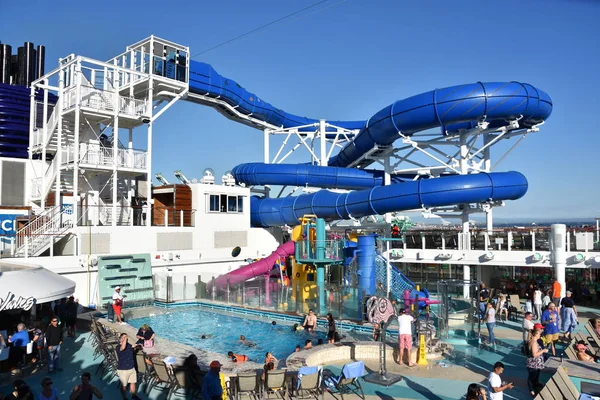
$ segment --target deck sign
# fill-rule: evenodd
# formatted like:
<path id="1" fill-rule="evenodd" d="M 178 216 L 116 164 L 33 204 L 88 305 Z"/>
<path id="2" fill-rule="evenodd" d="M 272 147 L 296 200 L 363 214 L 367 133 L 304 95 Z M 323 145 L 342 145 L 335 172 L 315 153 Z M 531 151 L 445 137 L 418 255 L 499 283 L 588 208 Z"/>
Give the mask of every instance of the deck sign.
<path id="1" fill-rule="evenodd" d="M 0 298 L 0 311 L 16 310 L 21 309 L 27 311 L 31 309 L 36 302 L 36 299 L 33 297 L 29 297 L 25 298 L 20 296 L 16 299 L 16 295 L 9 291 L 4 299 Z"/>
<path id="2" fill-rule="evenodd" d="M 4 243 L 11 243 L 12 238 L 16 236 L 17 229 L 16 228 L 16 218 L 26 215 L 26 211 L 19 213 L 15 213 L 15 210 L 11 210 L 12 212 L 8 213 L 0 212 L 0 241 Z"/>

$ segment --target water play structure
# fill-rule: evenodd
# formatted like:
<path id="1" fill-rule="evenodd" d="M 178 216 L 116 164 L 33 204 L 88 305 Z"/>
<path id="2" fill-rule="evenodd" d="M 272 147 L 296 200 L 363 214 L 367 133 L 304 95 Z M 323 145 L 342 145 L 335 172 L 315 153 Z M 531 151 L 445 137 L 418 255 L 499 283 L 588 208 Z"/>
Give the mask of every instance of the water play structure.
<path id="1" fill-rule="evenodd" d="M 277 266 L 286 265 L 286 275 L 279 273 L 281 281 L 297 279 L 314 293 L 322 267 L 331 268 L 337 282 L 346 283 L 348 270 L 361 273 L 352 286 L 368 295 L 381 290 L 403 300 L 408 289 L 410 299 L 427 299 L 427 292 L 419 289 L 399 271 L 398 263 L 460 264 L 464 276 L 470 275 L 471 267 L 497 261 L 504 265 L 549 267 L 550 257 L 534 247 L 511 252 L 512 241 L 472 245 L 470 216 L 475 213 L 485 214 L 487 232 L 493 229 L 493 209 L 525 195 L 528 181 L 519 171 L 498 172 L 491 155 L 493 145 L 518 137 L 508 153 L 530 132 L 537 132 L 552 113 L 552 101 L 546 93 L 528 84 L 517 82 L 473 83 L 428 91 L 393 103 L 363 120 L 343 121 L 307 118 L 281 110 L 203 62 L 191 60 L 189 47 L 153 36 L 126 47 L 124 52 L 104 62 L 78 54 L 62 58 L 51 72 L 36 74 L 27 90 L 12 81 L 0 87 L 0 135 L 23 135 L 23 127 L 28 125 L 27 160 L 22 158 L 25 140 L 20 140 L 20 156 L 0 161 L 3 173 L 14 170 L 14 193 L 21 193 L 2 226 L 11 226 L 2 254 L 15 258 L 39 257 L 48 268 L 65 268 L 92 305 L 106 301 L 97 286 L 129 285 L 131 296 L 150 299 L 148 287 L 139 287 L 124 260 L 143 260 L 134 255 L 145 254 L 143 267 L 196 273 L 208 287 L 218 288 L 262 277 L 276 278 Z M 153 137 L 157 134 L 155 121 L 180 100 L 211 107 L 227 118 L 261 130 L 264 154 L 225 173 L 220 186 L 213 170 L 207 167 L 200 179 L 187 179 L 181 170 L 174 173 L 180 184 L 171 184 L 160 173 L 162 186 L 152 186 Z M 417 210 L 429 215 L 460 219 L 462 231 L 437 243 L 417 237 L 422 245 L 374 246 L 369 225 L 390 225 L 403 210 Z M 306 215 L 331 227 L 343 220 L 357 228 L 352 238 L 334 238 L 322 234 L 313 247 L 310 238 L 289 238 Z M 597 264 L 596 258 L 568 253 L 566 264 Z M 24 92 L 29 90 L 29 114 L 14 106 Z M 306 163 L 291 164 L 289 154 L 305 150 Z M 394 240 L 402 237 L 416 238 L 402 227 Z M 121 255 L 118 267 L 107 258 Z M 230 248 L 240 248 L 235 257 Z M 86 275 L 76 275 L 84 266 Z M 332 244 L 321 247 L 319 240 Z"/>

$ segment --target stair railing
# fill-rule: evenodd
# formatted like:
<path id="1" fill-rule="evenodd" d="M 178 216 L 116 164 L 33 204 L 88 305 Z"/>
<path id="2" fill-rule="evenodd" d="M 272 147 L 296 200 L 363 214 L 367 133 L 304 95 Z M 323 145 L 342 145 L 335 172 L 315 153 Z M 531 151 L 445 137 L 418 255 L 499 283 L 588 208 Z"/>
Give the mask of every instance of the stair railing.
<path id="1" fill-rule="evenodd" d="M 62 226 L 62 217 L 61 206 L 52 206 L 45 209 L 42 213 L 38 215 L 24 227 L 17 231 L 16 236 L 16 255 L 23 254 L 26 258 L 30 254 L 35 254 L 36 251 L 45 246 L 51 241 L 52 236 L 63 232 L 71 226 Z"/>

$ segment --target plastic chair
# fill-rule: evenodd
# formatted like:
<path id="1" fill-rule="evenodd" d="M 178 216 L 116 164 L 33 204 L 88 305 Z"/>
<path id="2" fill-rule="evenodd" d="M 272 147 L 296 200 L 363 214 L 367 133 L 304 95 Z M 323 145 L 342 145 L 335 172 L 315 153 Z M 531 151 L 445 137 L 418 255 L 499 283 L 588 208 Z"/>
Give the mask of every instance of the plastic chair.
<path id="1" fill-rule="evenodd" d="M 321 389 L 322 375 L 322 367 L 318 366 L 314 366 L 310 367 L 301 367 L 298 372 L 296 394 L 298 399 L 314 398 L 318 400 L 318 396 L 324 397 L 324 393 Z"/>
<path id="2" fill-rule="evenodd" d="M 325 381 L 326 388 L 333 397 L 338 398 L 337 395 L 339 395 L 341 399 L 344 399 L 344 395 L 352 394 L 357 396 L 362 399 L 366 399 L 364 393 L 359 381 L 359 378 L 366 375 L 365 369 L 363 361 L 356 361 L 343 366 L 341 374 L 338 376 L 334 376 L 328 377 Z"/>
<path id="3" fill-rule="evenodd" d="M 250 398 L 258 399 L 262 398 L 261 389 L 257 377 L 256 373 L 246 374 L 240 374 L 238 373 L 235 380 L 234 393 L 234 398 L 237 400 L 241 398 L 241 396 L 247 396 Z"/>
<path id="4" fill-rule="evenodd" d="M 286 380 L 287 376 L 285 370 L 273 370 L 269 371 L 265 371 L 265 394 L 267 399 L 270 399 L 270 394 L 274 394 L 282 399 L 286 398 L 285 397 L 286 391 Z"/>

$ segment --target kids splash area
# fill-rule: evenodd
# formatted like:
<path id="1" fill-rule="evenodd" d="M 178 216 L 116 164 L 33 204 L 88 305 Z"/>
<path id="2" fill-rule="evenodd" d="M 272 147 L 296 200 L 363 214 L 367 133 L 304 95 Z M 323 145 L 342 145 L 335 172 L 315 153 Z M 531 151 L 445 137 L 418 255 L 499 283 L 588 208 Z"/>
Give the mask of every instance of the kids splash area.
<path id="1" fill-rule="evenodd" d="M 153 36 L 128 46 L 124 52 L 106 62 L 75 53 L 59 60 L 55 68 L 45 73 L 44 47 L 27 43 L 14 55 L 6 43 L 0 46 L 0 156 L 3 241 L 0 269 L 0 324 L 0 393 L 9 393 L 13 379 L 21 378 L 33 389 L 49 369 L 60 398 L 84 398 L 71 392 L 83 372 L 90 372 L 95 386 L 108 400 L 122 397 L 116 384 L 130 356 L 136 367 L 125 383 L 133 398 L 237 399 L 241 398 L 454 399 L 503 399 L 574 400 L 600 397 L 599 336 L 600 228 L 573 228 L 560 224 L 540 228 L 494 227 L 494 208 L 509 206 L 528 192 L 527 177 L 516 171 L 497 172 L 494 161 L 502 161 L 527 135 L 541 131 L 554 107 L 548 93 L 523 82 L 478 82 L 428 91 L 393 103 L 364 120 L 338 121 L 305 118 L 279 109 L 205 63 L 191 60 L 189 47 Z M 260 131 L 264 152 L 253 162 L 235 165 L 218 180 L 213 169 L 205 167 L 200 180 L 175 170 L 176 185 L 152 169 L 155 136 L 169 133 L 156 128 L 156 120 L 181 101 L 212 108 L 228 119 Z M 33 327 L 55 321 L 66 330 L 59 369 L 54 333 L 41 340 Z M 416 226 L 403 212 L 418 210 L 425 215 L 459 220 L 458 225 Z M 32 332 L 26 341 L 16 346 L 12 337 L 27 328 Z M 484 228 L 473 226 L 472 215 L 483 215 Z M 114 350 L 132 344 L 133 357 Z M 503 142 L 503 154 L 491 154 Z"/>

